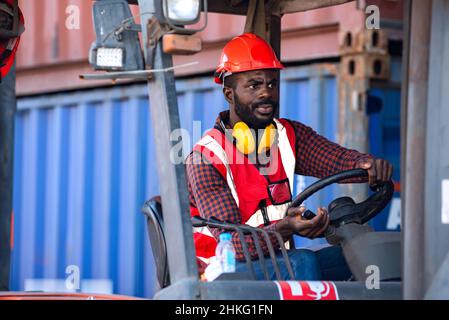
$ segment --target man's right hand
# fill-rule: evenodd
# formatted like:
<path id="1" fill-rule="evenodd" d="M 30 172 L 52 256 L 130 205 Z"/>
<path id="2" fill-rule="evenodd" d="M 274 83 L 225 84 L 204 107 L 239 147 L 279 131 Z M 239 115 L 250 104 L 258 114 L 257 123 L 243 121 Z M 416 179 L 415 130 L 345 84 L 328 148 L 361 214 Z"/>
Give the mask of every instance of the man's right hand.
<path id="1" fill-rule="evenodd" d="M 284 237 L 288 237 L 292 235 L 292 234 L 296 234 L 312 239 L 322 235 L 328 227 L 330 222 L 330 219 L 328 214 L 326 208 L 322 207 L 318 208 L 316 216 L 312 219 L 308 220 L 302 217 L 302 214 L 306 211 L 306 207 L 300 206 L 302 207 L 290 208 L 287 213 L 287 216 L 277 224 L 276 228 L 279 233 Z"/>

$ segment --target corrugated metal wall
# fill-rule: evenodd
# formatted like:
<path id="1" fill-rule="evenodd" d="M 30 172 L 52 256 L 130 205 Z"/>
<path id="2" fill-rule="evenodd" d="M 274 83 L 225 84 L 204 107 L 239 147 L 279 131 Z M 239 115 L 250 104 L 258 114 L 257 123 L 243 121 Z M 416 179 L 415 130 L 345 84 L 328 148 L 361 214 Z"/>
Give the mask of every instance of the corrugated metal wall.
<path id="1" fill-rule="evenodd" d="M 146 199 L 159 193 L 146 84 L 135 85 L 19 99 L 16 125 L 14 180 L 15 240 L 13 255 L 12 290 L 37 289 L 33 284 L 40 279 L 48 279 L 47 288 L 51 287 L 51 281 L 59 279 L 59 283 L 67 278 L 66 267 L 72 265 L 79 267 L 81 279 L 81 290 L 108 291 L 108 283 L 114 293 L 151 297 L 156 289 L 155 269 L 140 207 Z M 281 115 L 304 122 L 331 139 L 336 138 L 337 118 L 336 81 L 328 65 L 287 68 L 282 74 Z M 190 148 L 203 132 L 211 127 L 218 113 L 227 108 L 220 89 L 209 77 L 177 81 L 182 126 L 191 133 Z M 335 195 L 335 187 L 308 202 L 308 206 L 326 205 Z M 297 191 L 313 181 L 309 178 L 298 178 L 295 184 Z M 309 241 L 297 241 L 301 245 L 308 245 Z M 93 284 L 87 280 L 97 280 Z"/>

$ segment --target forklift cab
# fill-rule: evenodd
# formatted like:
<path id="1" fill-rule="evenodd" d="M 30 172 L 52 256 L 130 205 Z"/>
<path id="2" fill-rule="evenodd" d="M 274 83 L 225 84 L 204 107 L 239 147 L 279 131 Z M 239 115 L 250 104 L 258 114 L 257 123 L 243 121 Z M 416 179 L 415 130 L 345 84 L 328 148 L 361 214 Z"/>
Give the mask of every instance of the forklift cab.
<path id="1" fill-rule="evenodd" d="M 188 198 L 184 165 L 170 161 L 171 151 L 176 142 L 170 139 L 170 132 L 180 127 L 172 58 L 172 54 L 191 54 L 201 50 L 201 44 L 195 34 L 207 26 L 207 12 L 246 15 L 245 32 L 253 32 L 268 41 L 279 57 L 280 45 L 281 18 L 285 14 L 345 3 L 350 0 L 313 1 L 307 0 L 282 0 L 274 1 L 252 0 L 197 0 L 181 1 L 161 0 L 95 1 L 93 12 L 97 40 L 91 48 L 90 61 L 95 69 L 107 71 L 106 73 L 82 76 L 83 79 L 112 79 L 128 78 L 147 79 L 157 157 L 161 195 L 146 202 L 142 210 L 146 216 L 151 244 L 157 267 L 157 277 L 161 289 L 155 295 L 155 299 L 262 299 L 337 299 L 401 299 L 400 266 L 400 235 L 396 233 L 375 233 L 365 224 L 384 208 L 391 199 L 393 192 L 392 182 L 378 187 L 373 195 L 361 203 L 356 203 L 349 197 L 339 198 L 329 204 L 332 228 L 325 234 L 329 243 L 342 246 L 345 256 L 356 281 L 338 282 L 311 282 L 286 279 L 256 281 L 249 276 L 221 277 L 211 282 L 204 282 L 199 280 L 192 234 L 192 225 L 229 229 L 256 236 L 263 231 L 243 226 L 231 225 L 221 221 L 196 218 L 191 221 L 188 215 Z M 318 181 L 298 195 L 291 206 L 298 206 L 314 193 L 331 184 L 352 177 L 360 177 L 367 174 L 362 170 L 350 170 Z M 367 269 L 371 266 L 379 267 L 380 274 L 380 286 L 374 288 L 367 285 Z M 127 4 L 139 5 L 140 26 L 136 24 Z M 140 49 L 138 33 L 142 32 L 143 54 Z M 329 288 L 333 288 L 333 295 L 329 295 Z M 307 290 L 316 293 L 307 296 Z"/>

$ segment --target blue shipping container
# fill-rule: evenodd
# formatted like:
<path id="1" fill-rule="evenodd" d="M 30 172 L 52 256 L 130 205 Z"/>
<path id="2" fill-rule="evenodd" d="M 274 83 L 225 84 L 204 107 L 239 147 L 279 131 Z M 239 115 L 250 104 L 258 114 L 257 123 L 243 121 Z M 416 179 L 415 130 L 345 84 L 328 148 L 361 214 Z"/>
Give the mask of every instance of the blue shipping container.
<path id="1" fill-rule="evenodd" d="M 402 66 L 400 58 L 392 58 L 391 65 L 391 78 L 388 85 L 380 87 L 374 86 L 369 92 L 369 94 L 380 99 L 382 106 L 380 110 L 368 111 L 369 127 L 369 135 L 370 153 L 376 156 L 388 160 L 394 166 L 393 175 L 393 180 L 396 186 L 393 201 L 374 219 L 370 223 L 376 231 L 400 231 L 401 215 L 400 182 L 400 147 L 401 149 L 400 136 L 401 86 L 401 80 L 400 76 L 402 73 L 401 68 Z"/>

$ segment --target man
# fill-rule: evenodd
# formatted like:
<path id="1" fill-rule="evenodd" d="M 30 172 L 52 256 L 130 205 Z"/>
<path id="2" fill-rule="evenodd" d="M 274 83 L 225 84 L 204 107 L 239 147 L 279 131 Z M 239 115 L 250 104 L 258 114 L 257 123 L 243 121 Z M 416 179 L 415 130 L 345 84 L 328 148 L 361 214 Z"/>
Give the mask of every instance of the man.
<path id="1" fill-rule="evenodd" d="M 279 70 L 283 68 L 272 49 L 265 41 L 253 34 L 247 33 L 233 39 L 224 47 L 220 63 L 215 74 L 215 82 L 223 85 L 223 93 L 230 109 L 219 114 L 215 126 L 194 147 L 186 162 L 191 211 L 191 216 L 200 215 L 205 218 L 213 217 L 232 223 L 249 225 L 279 232 L 285 241 L 295 234 L 312 239 L 323 235 L 329 224 L 329 217 L 326 208 L 318 208 L 316 215 L 311 221 L 303 218 L 304 207 L 287 209 L 291 201 L 294 173 L 321 178 L 349 169 L 362 168 L 368 171 L 370 184 L 390 180 L 392 173 L 392 165 L 384 160 L 344 148 L 319 135 L 310 128 L 296 121 L 275 118 L 279 105 Z M 315 252 L 303 249 L 293 249 L 288 251 L 296 280 L 347 280 L 350 274 L 339 247 L 329 247 Z M 194 238 L 197 256 L 201 263 L 201 271 L 215 255 L 216 240 L 223 230 L 206 228 L 194 229 Z M 236 252 L 237 270 L 242 271 L 246 269 L 242 247 L 237 232 L 232 232 L 232 239 Z M 247 236 L 246 240 L 251 256 L 256 260 L 257 254 L 252 237 Z M 259 264 L 255 263 L 257 278 L 264 279 Z M 269 276 L 274 279 L 275 273 L 268 257 Z M 288 273 L 281 260 L 281 274 L 286 279 Z M 263 254 L 268 255 L 268 249 L 262 240 Z M 272 245 L 279 247 L 276 238 L 272 237 Z"/>

